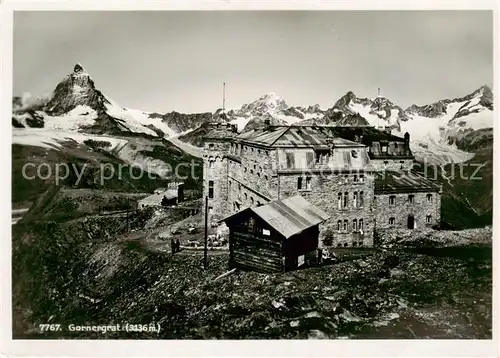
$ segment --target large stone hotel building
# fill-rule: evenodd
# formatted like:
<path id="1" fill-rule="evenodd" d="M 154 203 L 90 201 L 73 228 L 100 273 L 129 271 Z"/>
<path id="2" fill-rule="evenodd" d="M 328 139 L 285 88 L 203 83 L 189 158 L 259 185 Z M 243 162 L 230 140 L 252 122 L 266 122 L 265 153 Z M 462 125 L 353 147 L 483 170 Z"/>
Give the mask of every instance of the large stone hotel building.
<path id="1" fill-rule="evenodd" d="M 404 139 L 373 127 L 293 126 L 270 126 L 238 134 L 233 125 L 221 122 L 213 122 L 205 139 L 204 150 L 204 197 L 208 196 L 209 221 L 214 222 L 250 206 L 258 206 L 273 200 L 286 198 L 298 194 L 327 213 L 331 218 L 320 226 L 320 246 L 347 247 L 373 246 L 374 231 L 398 228 L 416 229 L 440 225 L 441 187 L 434 182 L 412 172 L 414 157 L 410 149 L 410 136 L 405 134 Z"/>

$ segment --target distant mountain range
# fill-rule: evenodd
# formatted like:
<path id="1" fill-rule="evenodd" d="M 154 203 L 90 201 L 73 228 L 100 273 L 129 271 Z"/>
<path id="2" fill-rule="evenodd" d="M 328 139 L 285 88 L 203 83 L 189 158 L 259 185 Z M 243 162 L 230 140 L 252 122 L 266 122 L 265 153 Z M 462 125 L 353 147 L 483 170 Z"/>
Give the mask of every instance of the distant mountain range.
<path id="1" fill-rule="evenodd" d="M 476 168 L 469 163 L 483 165 L 481 171 L 484 180 L 464 180 L 448 177 L 439 179 L 444 186 L 443 201 L 443 219 L 453 227 L 469 227 L 491 223 L 492 207 L 493 155 L 493 94 L 489 87 L 483 86 L 460 98 L 444 99 L 431 104 L 413 105 L 404 109 L 385 97 L 362 98 L 349 91 L 325 110 L 318 105 L 302 106 L 291 106 L 281 97 L 274 93 L 268 93 L 241 107 L 225 110 L 222 117 L 222 109 L 204 113 L 160 113 L 129 109 L 120 105 L 98 90 L 92 78 L 78 63 L 73 69 L 55 88 L 51 96 L 33 101 L 22 97 L 13 97 L 13 202 L 31 203 L 50 182 L 38 183 L 23 180 L 21 170 L 26 160 L 38 159 L 45 162 L 50 158 L 55 163 L 60 160 L 84 162 L 98 162 L 102 160 L 139 165 L 164 178 L 174 164 L 201 156 L 204 137 L 210 130 L 207 124 L 212 120 L 223 120 L 237 125 L 239 131 L 246 131 L 263 125 L 266 119 L 276 125 L 311 125 L 374 126 L 402 136 L 407 132 L 411 135 L 410 146 L 418 161 L 446 165 L 447 170 L 464 162 L 471 175 Z M 199 186 L 200 182 L 192 182 L 191 187 Z M 154 185 L 151 181 L 137 185 Z M 118 187 L 124 183 L 111 182 Z"/>
<path id="2" fill-rule="evenodd" d="M 262 126 L 265 119 L 276 125 L 329 125 L 352 126 L 374 126 L 388 129 L 399 135 L 409 132 L 412 139 L 412 148 L 418 156 L 435 159 L 442 162 L 467 160 L 471 156 L 455 147 L 455 141 L 471 131 L 493 127 L 493 93 L 487 85 L 482 87 L 460 98 L 448 99 L 425 105 L 413 105 L 404 110 L 387 98 L 380 96 L 371 99 L 357 96 L 350 90 L 327 109 L 323 109 L 317 104 L 306 107 L 291 106 L 281 97 L 274 93 L 265 94 L 254 101 L 237 108 L 225 110 L 225 120 L 237 125 L 239 131 L 245 131 Z M 76 63 L 71 74 L 64 77 L 56 87 L 51 97 L 28 105 L 23 104 L 22 98 L 14 96 L 12 124 L 17 130 L 38 128 L 38 140 L 43 140 L 43 130 L 50 136 L 56 131 L 115 136 L 140 136 L 154 138 L 177 138 L 190 144 L 201 146 L 206 129 L 205 124 L 213 119 L 220 119 L 221 109 L 203 113 L 159 113 L 130 109 L 121 106 L 97 89 L 92 78 L 82 65 Z"/>

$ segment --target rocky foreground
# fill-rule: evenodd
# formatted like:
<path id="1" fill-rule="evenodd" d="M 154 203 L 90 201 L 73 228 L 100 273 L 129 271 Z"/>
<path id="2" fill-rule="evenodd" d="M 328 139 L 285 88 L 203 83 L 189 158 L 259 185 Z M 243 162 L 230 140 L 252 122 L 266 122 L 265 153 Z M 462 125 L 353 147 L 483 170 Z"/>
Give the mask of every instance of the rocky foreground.
<path id="1" fill-rule="evenodd" d="M 14 301 L 16 306 L 14 337 L 19 338 L 173 339 L 273 339 L 448 338 L 491 338 L 492 286 L 491 231 L 488 244 L 476 237 L 486 238 L 488 230 L 462 232 L 471 236 L 466 245 L 421 244 L 403 247 L 399 245 L 378 249 L 344 249 L 337 252 L 340 259 L 336 264 L 310 268 L 284 274 L 267 275 L 250 272 L 237 272 L 222 278 L 215 279 L 227 271 L 227 254 L 223 252 L 211 253 L 207 272 L 202 268 L 203 254 L 188 249 L 172 256 L 166 242 L 162 245 L 138 239 L 133 240 L 99 239 L 89 244 L 88 237 L 80 243 L 71 228 L 47 228 L 47 248 L 41 248 L 24 264 L 21 260 L 14 269 L 18 275 L 21 265 L 36 268 L 37 281 L 30 286 L 23 284 Z M 70 324 L 159 324 L 160 332 L 129 333 L 125 332 L 73 332 L 67 331 L 40 333 L 38 323 L 52 322 L 66 326 Z M 55 261 L 57 255 L 50 239 L 56 238 L 64 251 L 64 261 Z M 45 259 L 35 264 L 36 257 Z M 452 238 L 460 234 L 448 232 Z M 26 271 L 19 279 L 26 279 Z"/>

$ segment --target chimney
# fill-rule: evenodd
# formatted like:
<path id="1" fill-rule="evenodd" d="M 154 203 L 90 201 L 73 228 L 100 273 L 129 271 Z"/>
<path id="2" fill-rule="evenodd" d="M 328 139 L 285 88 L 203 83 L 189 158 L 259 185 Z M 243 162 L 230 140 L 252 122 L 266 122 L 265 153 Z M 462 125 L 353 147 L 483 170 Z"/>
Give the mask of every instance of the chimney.
<path id="1" fill-rule="evenodd" d="M 264 122 L 264 129 L 266 130 L 270 128 L 271 124 L 270 125 L 270 121 L 269 119 L 265 119 Z"/>
<path id="2" fill-rule="evenodd" d="M 404 135 L 404 139 L 405 147 L 409 147 L 410 141 L 410 135 L 407 131 Z"/>
<path id="3" fill-rule="evenodd" d="M 407 131 L 404 135 L 404 150 L 406 155 L 408 155 L 410 152 L 410 135 Z"/>

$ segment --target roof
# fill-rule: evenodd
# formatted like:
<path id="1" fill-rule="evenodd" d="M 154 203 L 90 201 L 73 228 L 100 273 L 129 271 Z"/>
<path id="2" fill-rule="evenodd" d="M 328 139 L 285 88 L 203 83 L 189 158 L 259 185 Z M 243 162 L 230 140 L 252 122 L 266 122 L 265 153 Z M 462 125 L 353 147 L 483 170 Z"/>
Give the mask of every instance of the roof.
<path id="1" fill-rule="evenodd" d="M 234 139 L 242 141 L 264 146 L 273 147 L 326 147 L 330 144 L 334 146 L 351 147 L 364 147 L 364 144 L 340 137 L 327 131 L 320 130 L 321 127 L 301 126 L 270 126 L 272 127 L 253 130 L 241 134 Z M 355 139 L 353 134 L 352 139 Z"/>
<path id="2" fill-rule="evenodd" d="M 434 182 L 419 175 L 409 172 L 392 172 L 386 171 L 384 172 L 380 172 L 375 175 L 375 194 L 392 193 L 421 192 L 437 192 L 441 190 L 441 186 Z"/>
<path id="3" fill-rule="evenodd" d="M 176 189 L 169 189 L 165 191 L 160 193 L 151 195 L 140 200 L 139 199 L 139 203 L 146 203 L 158 205 L 160 204 L 164 196 L 169 200 L 174 199 L 178 197 L 178 190 Z"/>
<path id="4" fill-rule="evenodd" d="M 226 221 L 231 218 L 237 216 L 246 211 L 250 211 L 258 216 L 287 239 L 295 235 L 328 219 L 329 215 L 309 202 L 300 195 L 296 195 L 282 200 L 273 201 L 265 205 L 257 207 L 252 207 L 245 209 L 220 221 Z"/>

